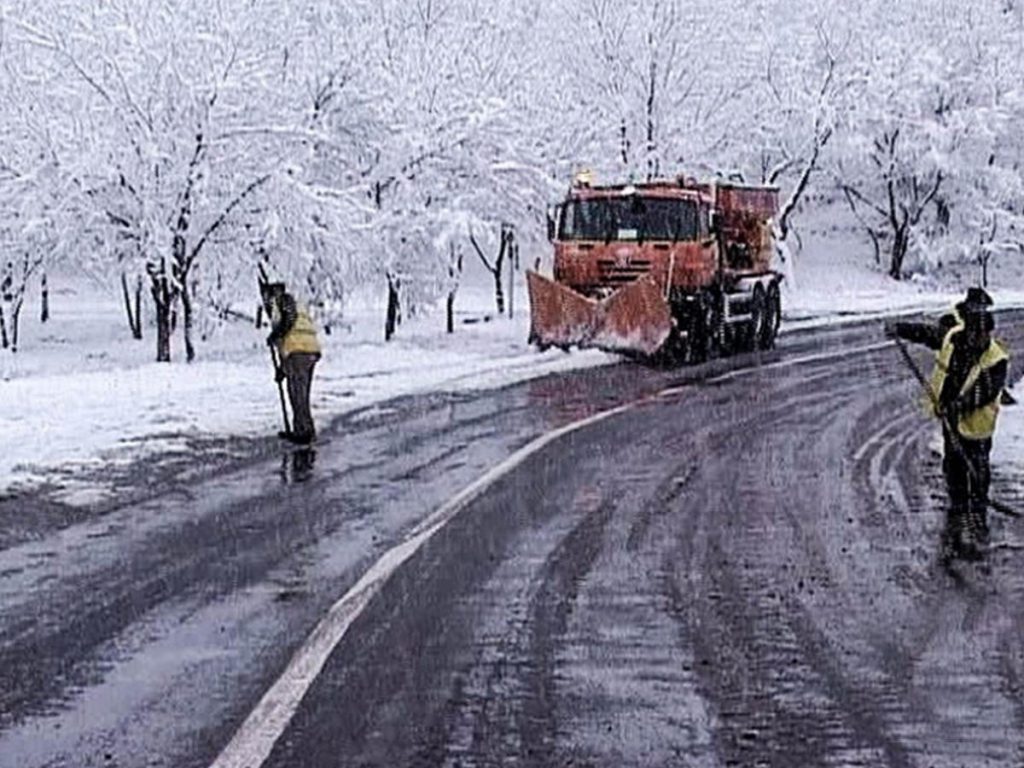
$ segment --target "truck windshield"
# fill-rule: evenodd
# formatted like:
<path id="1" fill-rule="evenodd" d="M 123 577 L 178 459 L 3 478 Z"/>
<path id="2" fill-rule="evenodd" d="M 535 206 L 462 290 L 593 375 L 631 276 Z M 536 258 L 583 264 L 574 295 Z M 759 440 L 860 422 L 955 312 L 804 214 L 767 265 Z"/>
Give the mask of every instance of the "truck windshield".
<path id="1" fill-rule="evenodd" d="M 695 240 L 698 236 L 698 224 L 697 207 L 693 201 L 661 198 L 645 198 L 639 196 L 604 198 L 571 201 L 565 204 L 559 227 L 559 240 L 587 239 L 631 241 L 642 240 Z"/>

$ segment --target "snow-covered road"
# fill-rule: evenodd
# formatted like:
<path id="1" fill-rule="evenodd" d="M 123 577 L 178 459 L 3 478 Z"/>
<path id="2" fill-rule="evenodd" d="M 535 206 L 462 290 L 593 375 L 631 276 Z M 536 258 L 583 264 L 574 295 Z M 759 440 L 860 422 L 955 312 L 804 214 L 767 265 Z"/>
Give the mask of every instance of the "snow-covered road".
<path id="1" fill-rule="evenodd" d="M 299 752 L 303 738 L 395 764 L 422 747 L 486 761 L 511 753 L 501 734 L 537 735 L 546 755 L 561 755 L 569 732 L 584 753 L 637 763 L 681 747 L 699 764 L 717 754 L 742 754 L 753 730 L 762 755 L 786 748 L 803 730 L 799 703 L 837 695 L 815 687 L 816 674 L 857 659 L 845 685 L 859 691 L 862 674 L 882 674 L 831 598 L 841 593 L 865 620 L 905 619 L 906 635 L 920 644 L 913 619 L 934 616 L 937 602 L 925 588 L 942 507 L 919 491 L 938 487 L 937 477 L 915 480 L 917 461 L 936 466 L 925 449 L 930 427 L 916 410 L 913 385 L 873 324 L 790 335 L 772 355 L 718 360 L 699 368 L 662 372 L 624 364 L 535 380 L 493 392 L 418 395 L 345 416 L 314 456 L 275 450 L 223 472 L 153 479 L 141 462 L 134 483 L 151 488 L 152 499 L 74 520 L 45 518 L 0 552 L 0 665 L 14 673 L 0 703 L 0 765 L 43 765 L 109 759 L 121 765 L 209 765 L 333 602 L 445 501 L 533 439 L 584 417 L 664 391 L 665 396 L 557 441 L 503 480 L 393 578 L 339 647 L 271 757 L 281 764 L 312 765 L 332 752 Z M 850 728 L 848 716 L 893 694 L 883 686 L 835 705 L 835 729 L 802 745 L 819 757 L 859 739 L 898 756 L 918 749 L 899 719 Z M 738 708 L 738 666 L 701 670 L 702 644 L 752 650 L 764 696 L 783 685 L 772 721 Z M 658 648 L 677 654 L 684 677 L 616 662 L 625 678 L 593 666 L 622 645 L 596 631 L 602 626 L 643 627 L 652 665 Z M 765 623 L 785 620 L 807 651 L 795 677 L 777 676 L 778 649 L 743 631 L 743 616 Z M 954 637 L 932 636 L 942 654 L 921 669 L 957 669 Z M 666 684 L 678 694 L 669 714 L 635 702 L 662 700 Z M 607 719 L 636 725 L 612 737 L 590 727 Z M 427 744 L 432 714 L 440 711 L 447 738 Z M 676 593 L 696 597 L 681 614 L 665 613 Z M 1000 554 L 996 574 L 1019 572 L 1010 549 Z M 799 628 L 793 605 L 809 606 L 814 631 Z M 792 478 L 799 478 L 803 503 L 784 506 Z M 691 624 L 712 634 L 673 646 Z M 682 712 L 693 721 L 684 729 L 658 726 Z M 747 548 L 747 559 L 721 559 L 737 541 Z M 790 602 L 773 603 L 765 589 L 786 587 Z M 978 629 L 1006 606 L 993 606 L 971 625 Z M 920 689 L 942 694 L 943 681 L 928 678 Z M 819 645 L 823 635 L 846 650 L 837 655 Z M 995 647 L 1008 638 L 995 621 L 990 638 Z M 308 730 L 320 721 L 333 723 L 329 736 Z M 451 694 L 450 673 L 463 679 L 462 694 Z M 498 694 L 490 686 L 495 671 L 506 670 Z M 783 513 L 794 524 L 766 525 L 766 520 Z M 497 700 L 509 703 L 506 714 L 488 708 Z M 731 598 L 731 579 L 747 586 Z M 714 720 L 728 706 L 735 717 Z"/>

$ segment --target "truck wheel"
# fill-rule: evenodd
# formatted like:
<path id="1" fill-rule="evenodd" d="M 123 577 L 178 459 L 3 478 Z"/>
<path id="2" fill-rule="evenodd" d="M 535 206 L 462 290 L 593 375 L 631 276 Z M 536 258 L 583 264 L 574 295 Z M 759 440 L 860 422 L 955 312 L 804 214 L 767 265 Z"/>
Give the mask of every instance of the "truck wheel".
<path id="1" fill-rule="evenodd" d="M 761 335 L 758 340 L 759 347 L 766 350 L 773 348 L 781 320 L 781 298 L 778 283 L 773 282 L 769 287 L 767 293 L 765 319 Z"/>
<path id="2" fill-rule="evenodd" d="M 712 344 L 712 337 L 714 318 L 714 312 L 712 304 L 702 299 L 698 308 L 689 318 L 688 327 L 687 362 L 692 363 L 703 363 L 710 357 Z"/>
<path id="3" fill-rule="evenodd" d="M 735 348 L 737 339 L 734 327 L 725 321 L 724 312 L 724 304 L 726 300 L 724 296 L 716 297 L 711 309 L 712 315 L 710 335 L 712 349 L 721 357 L 726 357 L 732 354 Z"/>
<path id="4" fill-rule="evenodd" d="M 744 349 L 750 351 L 760 348 L 766 332 L 768 316 L 768 306 L 765 292 L 761 284 L 757 284 L 754 288 L 751 303 L 749 324 L 745 331 L 743 342 Z"/>
<path id="5" fill-rule="evenodd" d="M 663 345 L 654 355 L 653 362 L 660 367 L 675 367 L 680 365 L 687 359 L 688 345 L 682 337 L 678 330 L 674 327 Z"/>
<path id="6" fill-rule="evenodd" d="M 708 296 L 704 308 L 705 325 L 708 351 L 708 356 L 716 355 L 722 357 L 732 354 L 734 338 L 729 326 L 725 321 L 724 314 L 726 297 L 718 292 Z"/>

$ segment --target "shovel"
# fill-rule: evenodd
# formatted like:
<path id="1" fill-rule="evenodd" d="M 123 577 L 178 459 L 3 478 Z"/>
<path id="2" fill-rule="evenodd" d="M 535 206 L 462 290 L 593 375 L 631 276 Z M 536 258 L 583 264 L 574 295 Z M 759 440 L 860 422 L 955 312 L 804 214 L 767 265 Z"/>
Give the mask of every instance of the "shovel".
<path id="1" fill-rule="evenodd" d="M 283 384 L 279 374 L 281 366 L 277 350 L 272 344 L 269 348 L 277 385 L 282 412 L 283 421 L 286 433 L 291 433 L 291 428 L 286 406 Z M 262 264 L 259 267 L 258 283 L 260 291 L 261 301 L 264 310 L 270 317 L 270 307 L 266 299 L 265 287 L 270 282 Z"/>

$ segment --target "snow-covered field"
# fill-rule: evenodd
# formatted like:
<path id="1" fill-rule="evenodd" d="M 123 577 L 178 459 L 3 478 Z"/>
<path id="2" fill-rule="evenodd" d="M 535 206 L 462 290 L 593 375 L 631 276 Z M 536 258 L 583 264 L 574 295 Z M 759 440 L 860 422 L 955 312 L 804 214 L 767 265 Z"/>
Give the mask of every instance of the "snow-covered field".
<path id="1" fill-rule="evenodd" d="M 79 469 L 118 464 L 181 447 L 188 438 L 224 435 L 251 436 L 274 434 L 281 425 L 280 407 L 263 330 L 241 322 L 232 323 L 198 346 L 199 361 L 185 365 L 176 346 L 173 364 L 154 364 L 153 330 L 147 327 L 144 341 L 131 340 L 117 291 L 51 277 L 51 321 L 40 324 L 35 306 L 26 310 L 19 353 L 0 352 L 0 494 L 43 483 L 59 469 L 63 483 Z M 320 426 L 345 412 L 401 395 L 436 390 L 463 390 L 493 387 L 556 371 L 615 363 L 617 357 L 596 351 L 539 353 L 527 345 L 528 316 L 524 286 L 517 287 L 515 318 L 494 318 L 492 295 L 481 279 L 463 288 L 457 300 L 457 326 L 454 335 L 444 333 L 443 309 L 406 321 L 390 344 L 382 341 L 382 308 L 369 301 L 352 314 L 349 327 L 324 338 L 325 352 L 314 379 L 313 412 Z M 786 291 L 784 329 L 914 309 L 939 311 L 950 305 L 960 292 L 912 282 L 898 284 L 846 257 L 843 249 L 811 241 L 798 267 L 797 277 Z M 998 461 L 1024 463 L 1024 408 L 1006 409 L 997 446 Z M 106 491 L 94 486 L 67 494 L 65 501 L 92 501 Z M 993 290 L 999 304 L 1024 303 L 1024 291 Z"/>

